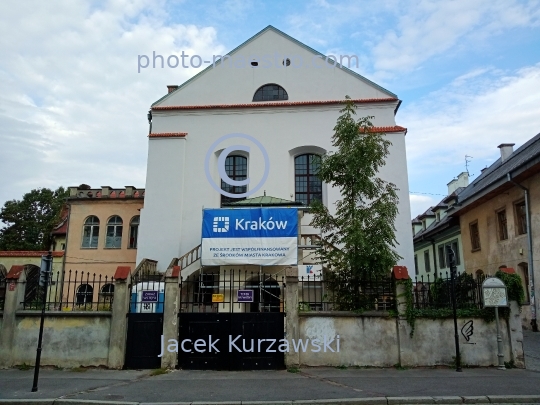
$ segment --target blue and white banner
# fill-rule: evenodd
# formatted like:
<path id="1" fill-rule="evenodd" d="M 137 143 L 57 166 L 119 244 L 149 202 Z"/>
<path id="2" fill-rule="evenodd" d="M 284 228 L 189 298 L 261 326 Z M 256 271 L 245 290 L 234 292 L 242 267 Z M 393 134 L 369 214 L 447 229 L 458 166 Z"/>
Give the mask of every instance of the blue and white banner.
<path id="1" fill-rule="evenodd" d="M 202 252 L 201 261 L 204 266 L 256 264 L 264 266 L 277 265 L 296 265 L 297 259 L 298 217 L 296 208 L 239 208 L 237 209 L 203 209 L 202 246 Z"/>

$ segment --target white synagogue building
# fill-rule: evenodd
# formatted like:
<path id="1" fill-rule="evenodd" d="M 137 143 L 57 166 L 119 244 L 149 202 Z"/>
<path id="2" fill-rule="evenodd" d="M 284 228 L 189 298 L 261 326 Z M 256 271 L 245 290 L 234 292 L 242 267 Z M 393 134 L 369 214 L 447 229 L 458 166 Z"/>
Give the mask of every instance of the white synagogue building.
<path id="1" fill-rule="evenodd" d="M 310 212 L 301 209 L 315 199 L 320 199 L 332 211 L 336 200 L 340 199 L 339 191 L 319 181 L 315 175 L 311 155 L 321 155 L 332 150 L 331 138 L 345 95 L 350 96 L 357 106 L 357 117 L 373 116 L 373 124 L 392 144 L 386 164 L 380 171 L 380 177 L 395 184 L 399 190 L 399 213 L 396 219 L 397 253 L 404 258 L 398 264 L 414 269 L 405 140 L 406 129 L 396 124 L 396 116 L 401 102 L 396 95 L 347 68 L 337 63 L 275 28 L 268 26 L 217 62 L 179 86 L 168 86 L 169 93 L 151 105 L 151 119 L 145 199 L 141 212 L 137 264 L 147 258 L 157 261 L 157 269 L 163 273 L 173 263 L 182 267 L 182 276 L 196 272 L 201 268 L 200 257 L 202 213 L 204 208 L 217 208 L 245 204 L 249 206 L 298 206 L 302 213 L 299 225 L 300 245 L 318 231 L 309 226 Z M 242 183 L 249 178 L 249 184 L 233 185 L 222 182 L 218 168 L 221 153 L 229 179 Z M 219 188 L 233 194 L 252 192 L 245 201 L 220 195 Z M 249 136 L 222 138 L 229 134 L 243 134 Z M 242 145 L 242 150 L 228 147 Z"/>

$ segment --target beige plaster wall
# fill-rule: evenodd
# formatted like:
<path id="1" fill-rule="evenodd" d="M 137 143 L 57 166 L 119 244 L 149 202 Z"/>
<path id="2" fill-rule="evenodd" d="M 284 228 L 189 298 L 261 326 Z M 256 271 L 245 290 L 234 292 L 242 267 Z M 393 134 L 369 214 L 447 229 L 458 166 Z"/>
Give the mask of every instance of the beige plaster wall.
<path id="1" fill-rule="evenodd" d="M 460 224 L 462 236 L 463 254 L 466 263 L 465 271 L 472 274 L 479 270 L 492 275 L 502 266 L 514 268 L 521 277 L 525 288 L 525 274 L 520 269 L 519 264 L 529 262 L 527 234 L 517 235 L 517 222 L 514 204 L 524 199 L 524 192 L 515 186 L 507 191 L 500 194 L 494 198 L 460 216 Z M 536 290 L 536 297 L 539 297 L 540 269 L 540 174 L 537 174 L 520 183 L 529 189 L 530 195 L 530 205 Z M 497 213 L 501 208 L 506 208 L 507 218 L 508 240 L 499 240 Z M 469 224 L 476 220 L 478 221 L 481 249 L 473 252 L 472 250 Z M 527 327 L 530 321 L 530 308 L 523 306 L 524 327 Z"/>
<path id="2" fill-rule="evenodd" d="M 128 248 L 129 240 L 130 221 L 134 216 L 139 215 L 143 204 L 143 199 L 134 199 L 130 200 L 122 199 L 99 199 L 89 200 L 85 199 L 80 201 L 74 200 L 71 204 L 66 252 L 65 270 L 79 271 L 94 273 L 109 277 L 113 276 L 118 266 L 130 266 L 134 270 L 137 250 Z M 119 215 L 123 221 L 122 244 L 120 249 L 105 248 L 105 242 L 107 222 L 112 215 Z M 96 215 L 100 221 L 99 240 L 97 248 L 82 248 L 83 225 L 86 218 L 91 215 Z"/>

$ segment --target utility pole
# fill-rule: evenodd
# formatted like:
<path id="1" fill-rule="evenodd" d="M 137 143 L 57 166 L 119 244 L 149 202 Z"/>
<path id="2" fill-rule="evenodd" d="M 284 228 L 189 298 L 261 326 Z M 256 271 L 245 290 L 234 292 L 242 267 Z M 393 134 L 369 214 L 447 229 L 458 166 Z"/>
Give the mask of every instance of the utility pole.
<path id="1" fill-rule="evenodd" d="M 451 297 L 453 310 L 454 326 L 455 335 L 456 367 L 456 372 L 462 372 L 460 355 L 459 340 L 457 320 L 456 296 L 455 285 L 457 273 L 456 258 L 454 250 L 448 244 L 447 249 L 450 264 L 451 280 Z"/>
<path id="2" fill-rule="evenodd" d="M 41 266 L 40 269 L 39 286 L 43 288 L 42 310 L 41 315 L 40 326 L 37 349 L 35 365 L 33 384 L 31 392 L 35 392 L 38 391 L 38 382 L 39 374 L 40 362 L 42 347 L 42 343 L 44 324 L 45 310 L 47 299 L 47 288 L 50 277 L 50 274 L 52 270 L 52 253 L 53 252 L 49 251 L 47 256 L 42 256 Z"/>

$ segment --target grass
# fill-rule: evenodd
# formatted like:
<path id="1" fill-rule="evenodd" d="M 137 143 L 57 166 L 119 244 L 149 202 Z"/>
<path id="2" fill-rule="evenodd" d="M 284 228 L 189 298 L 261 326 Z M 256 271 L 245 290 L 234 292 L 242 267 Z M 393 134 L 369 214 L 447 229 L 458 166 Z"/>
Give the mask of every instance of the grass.
<path id="1" fill-rule="evenodd" d="M 301 370 L 297 367 L 291 367 L 287 369 L 288 372 L 293 373 L 299 373 L 300 371 Z"/>
<path id="2" fill-rule="evenodd" d="M 71 369 L 72 372 L 84 372 L 88 371 L 88 368 L 82 367 L 76 367 Z"/>
<path id="3" fill-rule="evenodd" d="M 17 365 L 14 367 L 20 370 L 25 371 L 34 368 L 34 366 L 29 365 L 25 363 L 21 364 L 23 365 Z"/>
<path id="4" fill-rule="evenodd" d="M 335 367 L 338 369 L 344 370 L 348 368 L 348 366 L 344 365 L 340 365 Z"/>
<path id="5" fill-rule="evenodd" d="M 405 371 L 403 370 L 408 370 L 408 367 L 405 367 L 403 366 L 399 363 L 398 363 L 394 365 L 394 367 L 396 370 Z"/>
<path id="6" fill-rule="evenodd" d="M 170 371 L 169 370 L 165 368 L 159 368 L 151 371 L 149 375 L 151 376 L 155 376 L 159 375 L 166 374 Z"/>

